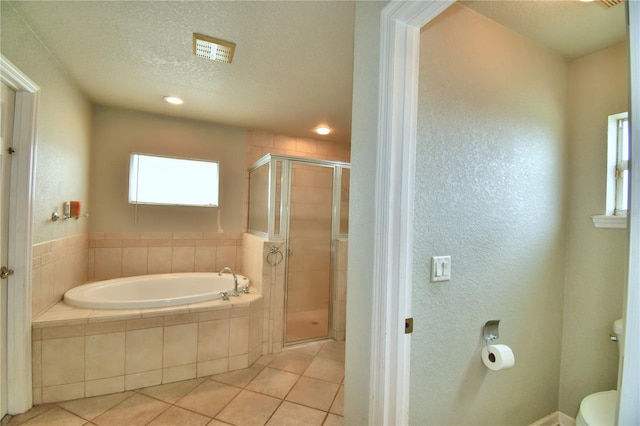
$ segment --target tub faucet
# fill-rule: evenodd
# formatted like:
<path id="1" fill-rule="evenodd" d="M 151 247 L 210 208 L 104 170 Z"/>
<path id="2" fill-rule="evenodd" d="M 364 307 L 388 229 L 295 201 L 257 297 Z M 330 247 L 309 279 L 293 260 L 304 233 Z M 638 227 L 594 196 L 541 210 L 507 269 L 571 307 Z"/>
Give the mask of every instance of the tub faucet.
<path id="1" fill-rule="evenodd" d="M 236 274 L 233 269 L 227 266 L 221 270 L 218 274 L 220 276 L 226 271 L 230 272 L 233 276 L 234 282 L 234 287 L 233 291 L 230 291 L 230 294 L 234 296 L 239 296 L 238 289 L 238 282 Z"/>

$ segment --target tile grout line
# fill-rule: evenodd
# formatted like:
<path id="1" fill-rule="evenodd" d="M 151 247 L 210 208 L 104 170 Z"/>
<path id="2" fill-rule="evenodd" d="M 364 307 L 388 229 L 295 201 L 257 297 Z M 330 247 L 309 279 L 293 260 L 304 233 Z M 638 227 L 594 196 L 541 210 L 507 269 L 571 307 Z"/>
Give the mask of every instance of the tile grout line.
<path id="1" fill-rule="evenodd" d="M 336 362 L 343 363 L 343 360 L 326 357 L 321 355 L 322 350 L 328 342 L 323 342 L 314 355 L 307 352 L 300 352 L 299 355 L 308 355 L 310 359 L 305 368 L 299 373 L 280 368 L 268 366 L 284 352 L 279 353 L 265 364 L 253 364 L 259 367 L 258 371 L 253 374 L 247 382 L 240 386 L 219 381 L 214 376 L 236 372 L 240 372 L 245 369 L 230 371 L 225 372 L 200 378 L 186 379 L 189 380 L 201 380 L 195 385 L 173 402 L 169 402 L 154 396 L 143 393 L 143 389 L 138 389 L 126 390 L 123 392 L 132 392 L 129 396 L 96 415 L 94 420 L 109 412 L 118 406 L 136 395 L 143 396 L 167 405 L 151 419 L 146 424 L 153 422 L 173 407 L 198 415 L 210 420 L 222 421 L 215 418 L 232 403 L 233 403 L 243 390 L 279 400 L 277 405 L 265 422 L 269 422 L 287 399 L 302 377 L 309 378 L 336 385 L 339 385 L 327 410 L 322 410 L 302 403 L 287 401 L 292 404 L 319 411 L 324 413 L 322 424 L 326 422 L 330 414 L 343 418 L 343 416 L 331 412 L 331 408 L 335 402 L 341 387 L 344 385 L 344 373 L 340 383 L 304 375 L 314 361 L 319 358 Z M 212 417 L 209 415 L 178 405 L 184 398 L 206 382 L 211 382 L 232 388 L 239 389 L 239 392 L 228 402 Z M 258 391 L 248 389 L 248 386 L 261 374 L 266 370 L 267 367 L 274 371 L 278 371 L 296 375 L 297 378 L 282 398 Z M 62 401 L 55 403 L 51 403 L 48 409 L 26 421 L 40 417 L 56 407 L 88 423 L 94 423 L 94 422 L 59 405 L 68 401 Z M 147 388 L 158 386 L 167 385 L 171 383 L 161 383 L 158 385 L 150 386 Z M 85 371 L 86 369 L 86 352 L 85 355 Z M 86 340 L 86 329 L 84 335 Z M 126 359 L 125 361 L 125 371 L 126 369 Z M 103 395 L 98 395 L 94 397 L 99 397 Z M 162 337 L 164 341 L 164 333 Z"/>

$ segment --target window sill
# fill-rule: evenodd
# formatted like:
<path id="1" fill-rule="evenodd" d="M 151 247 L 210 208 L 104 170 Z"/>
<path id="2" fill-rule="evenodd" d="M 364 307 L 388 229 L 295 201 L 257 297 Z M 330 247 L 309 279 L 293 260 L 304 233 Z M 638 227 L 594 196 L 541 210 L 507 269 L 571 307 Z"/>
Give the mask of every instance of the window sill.
<path id="1" fill-rule="evenodd" d="M 627 229 L 627 216 L 599 215 L 593 215 L 592 218 L 594 227 L 599 228 L 622 229 Z"/>

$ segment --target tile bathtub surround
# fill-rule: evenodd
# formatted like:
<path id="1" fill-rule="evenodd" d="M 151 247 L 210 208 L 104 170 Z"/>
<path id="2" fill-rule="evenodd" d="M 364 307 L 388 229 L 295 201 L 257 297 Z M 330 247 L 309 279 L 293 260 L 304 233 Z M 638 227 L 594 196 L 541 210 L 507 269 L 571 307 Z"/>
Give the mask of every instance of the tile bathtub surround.
<path id="1" fill-rule="evenodd" d="M 87 281 L 87 267 L 89 244 L 88 234 L 85 233 L 33 245 L 32 278 L 32 313 L 34 318 L 61 299 L 64 292 Z"/>
<path id="2" fill-rule="evenodd" d="M 91 232 L 89 236 L 88 263 L 87 274 L 89 281 L 140 275 L 179 272 L 209 272 L 220 271 L 225 265 L 238 270 L 241 265 L 242 249 L 242 237 L 240 233 L 182 232 L 178 233 L 166 232 Z"/>
<path id="3" fill-rule="evenodd" d="M 38 405 L 25 414 L 6 418 L 2 425 L 13 426 L 24 424 L 65 424 L 74 425 L 93 424 L 99 426 L 132 424 L 141 425 L 220 425 L 224 424 L 247 425 L 273 425 L 294 424 L 317 425 L 342 425 L 343 408 L 344 342 L 329 341 L 316 343 L 274 355 L 263 356 L 249 368 L 140 389 L 52 404 Z"/>
<path id="4" fill-rule="evenodd" d="M 119 392 L 246 368 L 262 356 L 263 300 L 257 292 L 226 301 L 218 300 L 173 307 L 110 311 L 75 308 L 60 302 L 34 320 L 32 331 L 32 343 L 33 395 L 35 404 L 76 399 Z"/>

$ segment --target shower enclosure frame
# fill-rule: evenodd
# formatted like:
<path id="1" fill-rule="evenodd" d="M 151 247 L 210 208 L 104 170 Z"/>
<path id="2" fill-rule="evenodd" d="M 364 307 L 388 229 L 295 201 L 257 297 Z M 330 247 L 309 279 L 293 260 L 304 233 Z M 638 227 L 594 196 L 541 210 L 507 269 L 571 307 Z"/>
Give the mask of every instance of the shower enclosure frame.
<path id="1" fill-rule="evenodd" d="M 283 258 L 285 262 L 285 282 L 283 324 L 283 346 L 311 341 L 334 336 L 333 299 L 335 290 L 337 257 L 336 250 L 336 241 L 341 238 L 348 238 L 348 232 L 341 232 L 342 199 L 341 198 L 344 169 L 350 170 L 350 163 L 345 162 L 275 154 L 267 154 L 249 167 L 249 201 L 247 223 L 247 232 L 257 235 L 270 241 L 278 241 L 284 243 Z M 328 332 L 328 336 L 291 342 L 287 342 L 287 313 L 289 277 L 290 213 L 290 206 L 293 178 L 292 168 L 295 164 L 329 168 L 333 169 L 332 190 L 330 264 Z M 268 167 L 267 224 L 266 231 L 252 228 L 251 215 L 251 173 L 264 166 Z"/>

